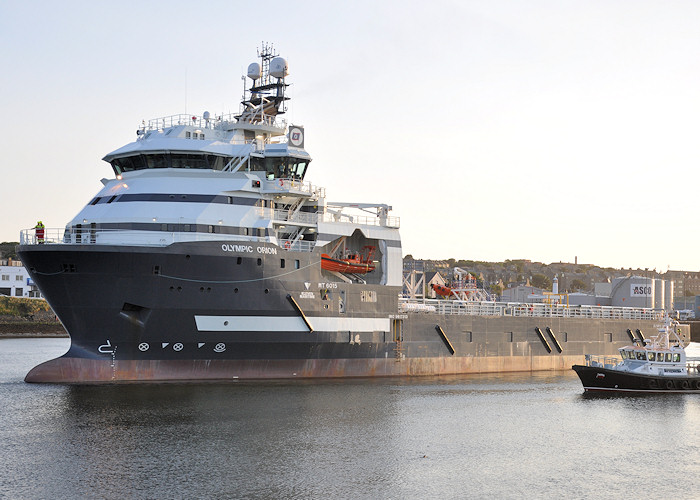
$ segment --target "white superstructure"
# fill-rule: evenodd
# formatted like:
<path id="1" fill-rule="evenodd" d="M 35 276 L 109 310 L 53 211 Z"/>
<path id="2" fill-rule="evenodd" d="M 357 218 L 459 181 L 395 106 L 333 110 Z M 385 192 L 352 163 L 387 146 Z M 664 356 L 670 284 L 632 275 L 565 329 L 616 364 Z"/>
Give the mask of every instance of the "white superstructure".
<path id="1" fill-rule="evenodd" d="M 337 253 L 361 249 L 364 243 L 376 246 L 377 272 L 369 278 L 379 284 L 401 285 L 402 260 L 398 218 L 389 216 L 390 207 L 382 204 L 333 203 L 326 201 L 325 189 L 304 181 L 311 158 L 304 148 L 304 128 L 289 124 L 280 117 L 286 112 L 287 63 L 266 45 L 259 53 L 261 64 L 252 63 L 247 70 L 253 85 L 244 92 L 239 114 L 215 116 L 206 111 L 200 116 L 176 115 L 150 120 L 141 124 L 135 141 L 107 154 L 103 159 L 112 165 L 115 178 L 102 180 L 104 187 L 63 230 L 45 230 L 45 244 L 67 243 L 119 245 L 166 246 L 180 242 L 217 240 L 239 244 L 265 243 L 277 246 L 282 251 L 330 251 L 322 247 L 328 245 Z M 24 230 L 21 235 L 23 244 L 36 242 L 33 230 Z"/>

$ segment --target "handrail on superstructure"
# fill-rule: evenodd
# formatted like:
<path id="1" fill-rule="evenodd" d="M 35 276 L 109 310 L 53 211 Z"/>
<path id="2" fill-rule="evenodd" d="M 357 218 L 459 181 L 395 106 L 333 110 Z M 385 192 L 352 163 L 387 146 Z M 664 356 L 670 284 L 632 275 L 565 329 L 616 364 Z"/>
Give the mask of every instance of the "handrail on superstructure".
<path id="1" fill-rule="evenodd" d="M 275 115 L 242 115 L 230 113 L 206 119 L 202 116 L 187 114 L 178 114 L 151 119 L 146 122 L 142 122 L 140 130 L 144 132 L 148 131 L 161 130 L 176 126 L 193 126 L 198 128 L 211 130 L 222 129 L 232 129 L 236 123 L 247 123 L 254 124 L 261 123 L 268 126 L 272 126 L 280 128 L 285 128 L 287 124 L 286 120 L 277 120 Z"/>
<path id="2" fill-rule="evenodd" d="M 83 245 L 109 245 L 166 246 L 177 242 L 208 241 L 275 243 L 266 236 L 250 236 L 230 235 L 219 233 L 208 233 L 189 231 L 161 231 L 126 229 L 110 229 L 92 228 L 88 227 L 77 228 L 45 228 L 43 237 L 37 235 L 35 229 L 25 229 L 20 232 L 20 245 L 68 245 L 72 244 Z"/>

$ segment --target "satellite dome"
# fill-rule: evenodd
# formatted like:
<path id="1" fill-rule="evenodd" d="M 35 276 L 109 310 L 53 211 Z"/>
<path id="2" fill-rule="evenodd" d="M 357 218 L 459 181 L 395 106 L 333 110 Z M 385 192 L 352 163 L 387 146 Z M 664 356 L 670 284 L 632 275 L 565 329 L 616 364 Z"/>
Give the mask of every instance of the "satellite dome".
<path id="1" fill-rule="evenodd" d="M 280 57 L 274 57 L 270 62 L 270 75 L 276 78 L 283 78 L 288 75 L 288 67 L 287 62 L 284 58 Z"/>
<path id="2" fill-rule="evenodd" d="M 206 120 L 209 120 L 210 118 L 210 113 L 207 111 L 206 110 L 203 114 L 203 118 Z"/>
<path id="3" fill-rule="evenodd" d="M 248 66 L 247 75 L 249 78 L 255 81 L 261 77 L 261 68 L 260 64 L 253 62 L 255 63 L 252 63 Z"/>

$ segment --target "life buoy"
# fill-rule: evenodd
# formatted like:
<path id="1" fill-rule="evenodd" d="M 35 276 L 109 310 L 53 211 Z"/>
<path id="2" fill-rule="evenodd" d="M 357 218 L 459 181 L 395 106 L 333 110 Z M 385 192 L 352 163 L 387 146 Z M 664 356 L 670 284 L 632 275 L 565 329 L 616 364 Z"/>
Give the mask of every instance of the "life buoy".
<path id="1" fill-rule="evenodd" d="M 672 381 L 671 380 L 667 380 L 665 385 L 666 387 L 666 389 L 673 389 L 674 385 Z"/>
<path id="2" fill-rule="evenodd" d="M 286 249 L 290 249 L 291 247 L 291 243 L 287 240 L 286 242 L 285 240 L 284 247 Z"/>

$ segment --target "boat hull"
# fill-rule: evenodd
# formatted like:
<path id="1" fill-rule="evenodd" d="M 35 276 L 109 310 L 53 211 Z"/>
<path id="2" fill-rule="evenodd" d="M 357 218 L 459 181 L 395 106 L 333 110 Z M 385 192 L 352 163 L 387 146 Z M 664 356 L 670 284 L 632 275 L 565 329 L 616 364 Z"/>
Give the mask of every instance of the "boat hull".
<path id="1" fill-rule="evenodd" d="M 26 377 L 27 382 L 87 383 L 335 377 L 415 376 L 555 370 L 567 370 L 573 364 L 582 362 L 585 354 L 613 355 L 628 342 L 626 329 L 650 331 L 654 322 L 642 320 L 462 315 L 433 312 L 402 313 L 398 304 L 400 287 L 369 283 L 333 283 L 320 266 L 320 254 L 286 251 L 267 244 L 256 245 L 242 253 L 221 242 L 193 242 L 155 248 L 96 245 L 38 245 L 19 247 L 20 258 L 71 336 L 71 347 L 64 356 L 35 367 Z M 537 331 L 557 334 L 558 342 L 549 339 L 548 350 Z"/>
<path id="2" fill-rule="evenodd" d="M 631 373 L 600 367 L 594 367 L 582 365 L 573 365 L 572 368 L 578 375 L 586 392 L 655 393 L 700 393 L 700 375 L 676 376 L 660 376 Z"/>

